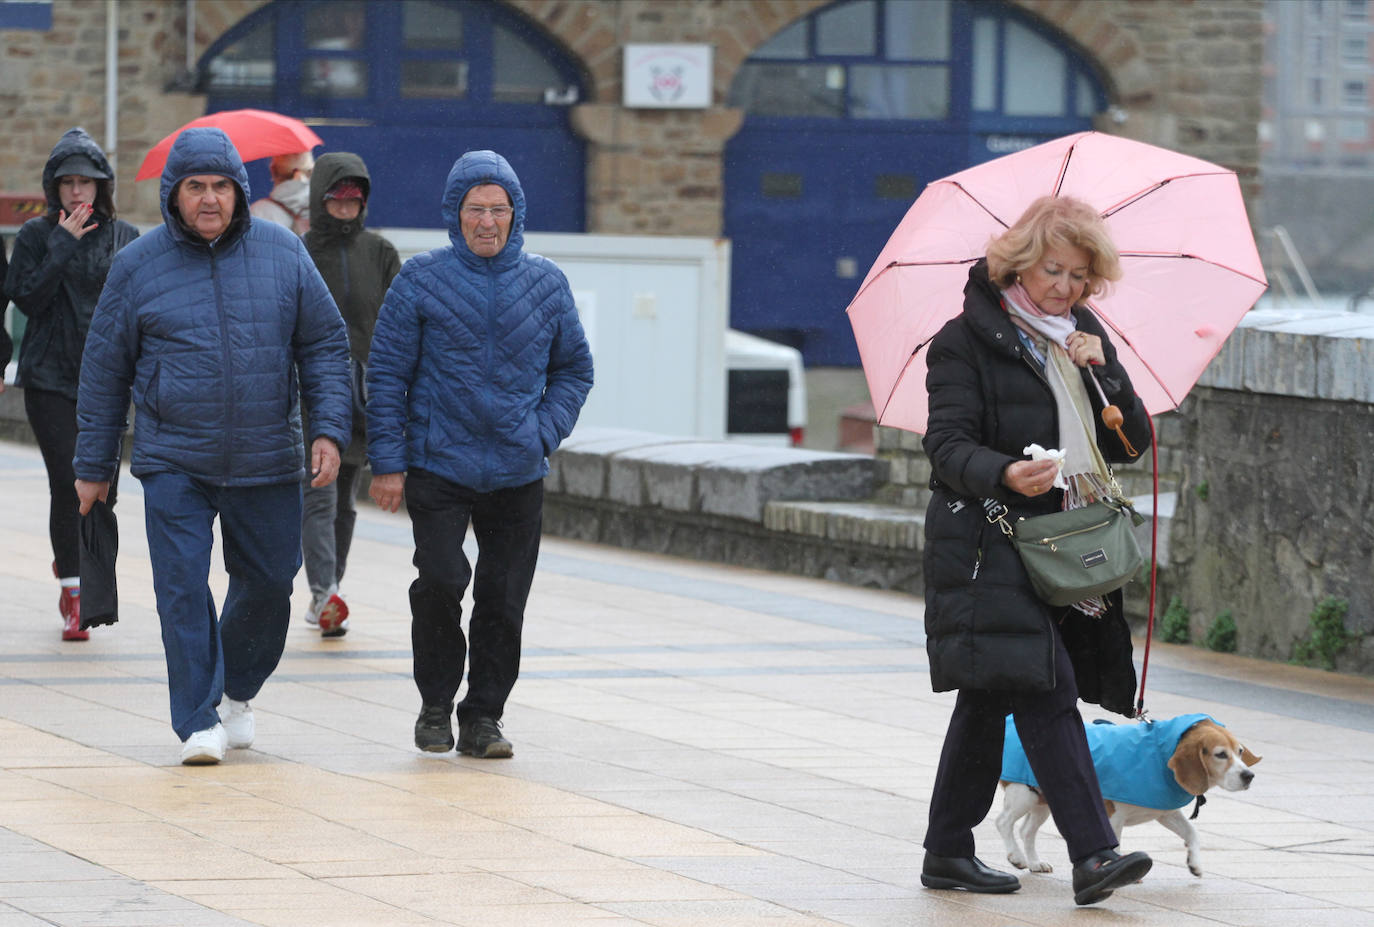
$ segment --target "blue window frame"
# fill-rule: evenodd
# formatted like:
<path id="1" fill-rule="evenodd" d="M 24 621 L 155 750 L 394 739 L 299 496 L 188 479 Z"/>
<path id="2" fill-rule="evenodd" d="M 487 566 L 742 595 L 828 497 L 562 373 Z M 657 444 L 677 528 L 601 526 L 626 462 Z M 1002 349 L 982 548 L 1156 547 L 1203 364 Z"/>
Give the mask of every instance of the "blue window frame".
<path id="1" fill-rule="evenodd" d="M 843 308 L 890 234 L 926 183 L 969 166 L 1052 138 L 1091 128 L 1091 117 L 1106 108 L 1107 100 L 1093 66 L 1066 37 L 1007 4 L 990 0 L 841 0 L 788 25 L 759 47 L 740 68 L 728 100 L 747 111 L 741 130 L 725 147 L 724 231 L 733 241 L 731 325 L 802 349 L 807 365 L 856 365 L 859 356 Z"/>
<path id="2" fill-rule="evenodd" d="M 277 0 L 240 24 L 215 43 L 201 62 L 198 89 L 215 97 L 217 104 L 253 106 L 270 97 L 278 110 L 327 118 L 371 118 L 383 110 L 388 121 L 471 121 L 475 115 L 483 121 L 514 125 L 553 124 L 567 121 L 564 110 L 543 104 L 548 100 L 565 105 L 582 97 L 584 79 L 561 50 L 527 21 L 496 4 L 442 0 Z"/>
<path id="3" fill-rule="evenodd" d="M 527 229 L 547 231 L 580 231 L 584 228 L 585 144 L 571 129 L 567 107 L 582 98 L 585 77 L 573 61 L 532 21 L 492 0 L 277 0 L 247 17 L 215 43 L 200 61 L 197 89 L 207 94 L 209 111 L 254 107 L 291 114 L 313 126 L 327 150 L 356 152 L 367 162 L 377 196 L 368 204 L 368 222 L 374 226 L 439 227 L 438 194 L 453 160 L 465 150 L 488 148 L 506 155 L 519 175 L 528 200 Z M 255 197 L 270 187 L 264 161 L 247 166 Z"/>

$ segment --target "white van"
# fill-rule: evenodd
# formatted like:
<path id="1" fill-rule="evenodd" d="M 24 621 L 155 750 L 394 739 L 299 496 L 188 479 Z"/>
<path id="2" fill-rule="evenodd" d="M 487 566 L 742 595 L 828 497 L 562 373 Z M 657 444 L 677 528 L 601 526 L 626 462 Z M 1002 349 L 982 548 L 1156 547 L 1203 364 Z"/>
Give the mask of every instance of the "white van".
<path id="1" fill-rule="evenodd" d="M 725 331 L 725 352 L 727 411 L 727 439 L 755 443 L 800 446 L 803 440 L 807 409 L 802 355 L 799 350 L 732 329 Z"/>

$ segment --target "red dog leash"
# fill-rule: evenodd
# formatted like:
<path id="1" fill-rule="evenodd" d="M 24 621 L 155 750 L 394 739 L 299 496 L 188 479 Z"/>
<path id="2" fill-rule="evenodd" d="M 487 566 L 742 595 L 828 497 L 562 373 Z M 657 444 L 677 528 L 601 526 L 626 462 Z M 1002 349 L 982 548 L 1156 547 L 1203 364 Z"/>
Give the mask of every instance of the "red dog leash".
<path id="1" fill-rule="evenodd" d="M 1157 561 L 1157 541 L 1159 512 L 1158 452 L 1155 429 L 1152 417 L 1146 416 L 1150 426 L 1151 436 L 1153 491 L 1151 530 L 1151 561 L 1146 640 L 1143 657 L 1139 692 L 1136 709 L 1136 718 L 1145 722 L 1144 697 L 1156 605 Z"/>

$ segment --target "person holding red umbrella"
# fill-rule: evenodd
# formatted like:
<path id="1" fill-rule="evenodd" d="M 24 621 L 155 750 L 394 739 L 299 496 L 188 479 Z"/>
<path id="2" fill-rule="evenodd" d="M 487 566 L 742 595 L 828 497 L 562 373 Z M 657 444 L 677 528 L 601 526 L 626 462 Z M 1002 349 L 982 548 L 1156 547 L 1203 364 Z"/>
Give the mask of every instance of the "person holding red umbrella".
<path id="1" fill-rule="evenodd" d="M 923 446 L 931 462 L 933 495 L 925 519 L 925 627 L 933 690 L 958 690 L 931 798 L 921 883 L 930 888 L 1002 893 L 1019 890 L 1019 879 L 986 866 L 975 856 L 973 830 L 992 806 L 1001 770 L 1006 715 L 1011 715 L 1070 856 L 1076 904 L 1093 904 L 1149 872 L 1152 860 L 1141 852 L 1121 856 L 1103 804 L 1077 705 L 1078 697 L 1131 717 L 1136 671 L 1120 591 L 1063 607 L 1052 607 L 1037 596 L 1013 546 L 984 512 L 985 499 L 1005 505 L 1009 521 L 1089 504 L 1113 484 L 1108 462 L 1133 461 L 1151 442 L 1148 416 L 1102 324 L 1084 303 L 1122 275 L 1118 253 L 1102 219 L 1090 205 L 1070 197 L 1036 199 L 1014 224 L 988 244 L 986 257 L 970 267 L 961 314 L 946 323 L 928 347 L 928 420 Z M 1107 398 L 1123 415 L 1119 431 L 1103 426 L 1095 373 Z M 1031 444 L 1064 450 L 1064 462 L 1026 459 Z"/>

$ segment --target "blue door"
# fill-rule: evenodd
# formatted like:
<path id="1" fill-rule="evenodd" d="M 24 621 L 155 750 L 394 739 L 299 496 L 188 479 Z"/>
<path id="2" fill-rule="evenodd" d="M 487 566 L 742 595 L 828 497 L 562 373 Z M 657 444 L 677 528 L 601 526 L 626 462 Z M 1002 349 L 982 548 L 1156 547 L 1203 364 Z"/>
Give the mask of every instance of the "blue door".
<path id="1" fill-rule="evenodd" d="M 442 228 L 439 202 L 449 168 L 465 150 L 488 148 L 504 154 L 520 176 L 530 205 L 526 228 L 542 231 L 582 231 L 584 227 L 585 151 L 568 122 L 568 106 L 580 98 L 584 80 L 572 63 L 530 22 L 497 3 L 480 0 L 278 0 L 245 19 L 212 46 L 201 61 L 199 78 L 211 112 L 248 107 L 268 109 L 305 119 L 324 141 L 323 151 L 353 151 L 361 156 L 371 172 L 374 196 L 369 203 L 369 225 Z M 255 198 L 271 189 L 265 160 L 248 165 Z"/>
<path id="2" fill-rule="evenodd" d="M 858 364 L 857 350 L 844 309 L 889 236 L 926 183 L 1009 151 L 1091 127 L 1091 116 L 1105 107 L 1105 97 L 1089 65 L 1034 22 L 1001 5 L 960 0 L 846 0 L 793 23 L 762 45 L 742 67 L 731 90 L 731 103 L 747 110 L 744 125 L 725 151 L 725 232 L 733 241 L 731 326 L 800 348 L 808 366 Z"/>

